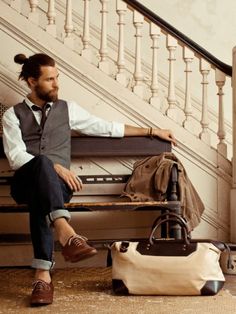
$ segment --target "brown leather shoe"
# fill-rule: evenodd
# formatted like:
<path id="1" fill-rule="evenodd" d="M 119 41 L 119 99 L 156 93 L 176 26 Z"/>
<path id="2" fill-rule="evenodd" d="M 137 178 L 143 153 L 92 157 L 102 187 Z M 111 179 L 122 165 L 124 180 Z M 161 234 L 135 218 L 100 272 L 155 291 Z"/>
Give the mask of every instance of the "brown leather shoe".
<path id="1" fill-rule="evenodd" d="M 70 238 L 69 239 L 67 243 L 62 249 L 62 254 L 64 257 L 65 261 L 69 261 L 73 263 L 85 259 L 89 258 L 97 254 L 97 250 L 87 244 L 87 238 L 83 237 L 79 235 L 75 235 Z"/>
<path id="2" fill-rule="evenodd" d="M 52 282 L 50 283 L 48 283 L 42 280 L 36 280 L 33 284 L 33 289 L 30 302 L 31 306 L 38 306 L 51 304 L 53 301 L 53 296 L 54 288 Z"/>

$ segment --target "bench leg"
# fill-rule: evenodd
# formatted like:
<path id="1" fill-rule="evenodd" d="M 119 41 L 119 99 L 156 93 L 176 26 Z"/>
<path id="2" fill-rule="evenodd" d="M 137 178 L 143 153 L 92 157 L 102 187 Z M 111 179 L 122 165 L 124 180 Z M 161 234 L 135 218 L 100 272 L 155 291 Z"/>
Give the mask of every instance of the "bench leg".
<path id="1" fill-rule="evenodd" d="M 172 222 L 168 222 L 170 223 L 163 224 L 161 227 L 161 237 L 164 238 L 170 238 L 181 239 L 182 237 L 181 226 Z M 181 215 L 181 207 L 180 203 L 177 203 L 175 206 L 162 212 L 163 213 L 165 213 L 172 212 L 176 214 Z"/>
<path id="2" fill-rule="evenodd" d="M 177 165 L 173 165 L 172 167 L 169 181 L 167 195 L 168 193 L 167 199 L 168 197 L 168 201 L 178 201 L 179 199 L 178 194 L 178 170 Z"/>

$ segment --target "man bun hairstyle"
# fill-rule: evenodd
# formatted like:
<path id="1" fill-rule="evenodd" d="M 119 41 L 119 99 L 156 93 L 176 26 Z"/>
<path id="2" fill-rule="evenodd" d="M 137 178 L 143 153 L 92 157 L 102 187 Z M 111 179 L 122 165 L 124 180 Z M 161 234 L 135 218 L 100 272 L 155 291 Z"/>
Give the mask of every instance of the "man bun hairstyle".
<path id="1" fill-rule="evenodd" d="M 32 55 L 28 58 L 23 54 L 19 54 L 15 55 L 14 60 L 14 62 L 22 65 L 22 69 L 19 75 L 19 79 L 22 80 L 26 81 L 28 84 L 28 78 L 31 77 L 37 79 L 40 77 L 41 73 L 41 67 L 44 66 L 50 66 L 54 67 L 55 65 L 55 60 L 46 54 L 40 53 Z"/>
<path id="2" fill-rule="evenodd" d="M 28 58 L 23 54 L 17 54 L 14 58 L 14 62 L 20 64 L 24 64 Z"/>

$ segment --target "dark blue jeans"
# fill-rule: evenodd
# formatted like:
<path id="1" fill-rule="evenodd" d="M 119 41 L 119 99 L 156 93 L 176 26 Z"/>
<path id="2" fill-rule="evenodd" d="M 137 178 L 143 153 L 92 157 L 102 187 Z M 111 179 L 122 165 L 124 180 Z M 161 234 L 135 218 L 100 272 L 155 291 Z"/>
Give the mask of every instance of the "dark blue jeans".
<path id="1" fill-rule="evenodd" d="M 70 218 L 70 214 L 64 207 L 64 203 L 69 201 L 72 195 L 72 191 L 57 174 L 54 169 L 53 163 L 46 156 L 40 155 L 35 157 L 16 171 L 15 172 L 11 185 L 11 194 L 15 201 L 20 204 L 27 204 L 29 208 L 30 226 L 30 230 L 34 253 L 34 258 L 31 266 L 38 269 L 43 269 L 47 270 L 51 269 L 54 264 L 53 257 L 54 244 L 53 231 L 50 224 L 57 218 L 63 217 L 69 220 Z"/>

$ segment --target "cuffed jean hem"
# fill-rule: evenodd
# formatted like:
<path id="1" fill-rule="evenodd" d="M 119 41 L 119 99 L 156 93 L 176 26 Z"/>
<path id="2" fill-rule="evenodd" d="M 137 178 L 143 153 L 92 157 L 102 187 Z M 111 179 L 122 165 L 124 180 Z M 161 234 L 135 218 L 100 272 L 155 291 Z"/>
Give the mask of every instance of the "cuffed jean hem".
<path id="1" fill-rule="evenodd" d="M 50 261 L 39 259 L 33 259 L 31 266 L 32 268 L 46 270 L 50 270 L 54 267 L 55 263 L 54 261 Z"/>
<path id="2" fill-rule="evenodd" d="M 49 227 L 50 227 L 53 222 L 57 219 L 60 218 L 64 218 L 68 220 L 68 222 L 71 218 L 71 216 L 68 210 L 64 209 L 59 209 L 57 210 L 56 210 L 50 213 L 46 216 L 46 220 Z"/>

